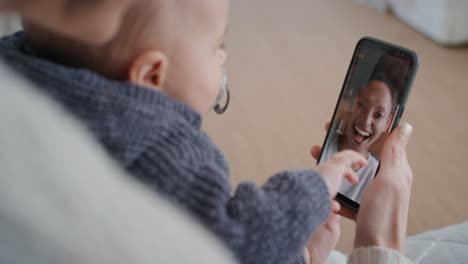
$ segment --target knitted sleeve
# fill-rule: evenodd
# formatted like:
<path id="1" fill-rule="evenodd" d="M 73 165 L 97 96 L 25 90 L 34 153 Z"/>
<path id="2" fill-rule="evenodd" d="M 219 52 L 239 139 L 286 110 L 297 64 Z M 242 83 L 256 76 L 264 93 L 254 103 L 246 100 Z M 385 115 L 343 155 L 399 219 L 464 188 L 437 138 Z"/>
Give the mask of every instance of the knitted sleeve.
<path id="1" fill-rule="evenodd" d="M 219 159 L 212 153 L 210 144 L 200 143 L 205 140 L 191 138 L 179 133 L 175 133 L 152 145 L 134 162 L 129 170 L 147 185 L 167 196 L 178 205 L 190 212 L 229 247 L 243 264 L 254 264 L 263 263 L 278 264 L 297 263 L 297 257 L 301 255 L 304 247 L 314 231 L 327 218 L 330 208 L 329 193 L 326 185 L 320 174 L 313 170 L 286 171 L 272 176 L 263 186 L 259 187 L 252 183 L 244 183 L 239 185 L 236 191 L 232 194 L 226 169 L 219 164 Z"/>

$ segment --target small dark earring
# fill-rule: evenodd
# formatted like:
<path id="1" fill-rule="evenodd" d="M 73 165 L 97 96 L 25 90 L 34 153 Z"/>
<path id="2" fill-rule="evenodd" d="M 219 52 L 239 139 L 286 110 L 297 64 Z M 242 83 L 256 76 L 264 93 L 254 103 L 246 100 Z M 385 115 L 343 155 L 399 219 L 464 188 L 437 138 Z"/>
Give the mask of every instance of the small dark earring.
<path id="1" fill-rule="evenodd" d="M 221 115 L 225 113 L 228 108 L 230 101 L 230 92 L 228 88 L 226 88 L 226 95 L 227 97 L 225 105 L 222 108 L 219 103 L 214 106 L 214 111 L 219 115 Z"/>

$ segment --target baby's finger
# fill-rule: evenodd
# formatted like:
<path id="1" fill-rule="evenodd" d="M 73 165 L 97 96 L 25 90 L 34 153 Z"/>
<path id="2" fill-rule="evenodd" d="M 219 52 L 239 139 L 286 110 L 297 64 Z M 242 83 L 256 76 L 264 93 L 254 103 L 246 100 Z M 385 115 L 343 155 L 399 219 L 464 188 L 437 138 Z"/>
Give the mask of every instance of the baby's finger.
<path id="1" fill-rule="evenodd" d="M 350 171 L 349 169 L 345 175 L 345 178 L 352 184 L 357 184 L 359 182 L 359 178 L 357 177 L 352 169 L 350 169 Z"/>
<path id="2" fill-rule="evenodd" d="M 331 214 L 333 215 L 329 217 L 329 221 L 332 223 L 334 223 L 338 224 L 340 222 L 341 218 L 341 216 L 337 214 Z"/>
<path id="3" fill-rule="evenodd" d="M 340 214 L 332 213 L 325 222 L 324 225 L 324 226 L 327 230 L 332 231 L 337 230 L 335 229 L 339 228 L 339 225 L 341 218 Z"/>
<path id="4" fill-rule="evenodd" d="M 316 145 L 317 146 L 313 146 L 311 150 L 311 154 L 314 159 L 317 160 L 319 159 L 322 148 L 321 147 Z"/>
<path id="5" fill-rule="evenodd" d="M 341 163 L 341 165 L 352 168 L 355 164 L 361 166 L 359 167 L 363 167 L 367 165 L 367 161 L 365 157 L 359 153 L 355 151 L 350 150 L 346 150 L 334 155 L 335 161 Z"/>
<path id="6" fill-rule="evenodd" d="M 359 164 L 353 164 L 352 167 L 353 171 L 357 172 L 358 170 L 362 168 L 363 167 Z"/>

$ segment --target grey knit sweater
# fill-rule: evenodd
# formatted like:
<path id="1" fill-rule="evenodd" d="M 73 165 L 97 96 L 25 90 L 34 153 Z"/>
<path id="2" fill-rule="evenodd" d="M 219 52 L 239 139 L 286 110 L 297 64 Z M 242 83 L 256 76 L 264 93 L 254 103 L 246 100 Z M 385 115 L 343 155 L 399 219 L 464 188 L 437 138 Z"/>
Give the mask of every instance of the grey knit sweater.
<path id="1" fill-rule="evenodd" d="M 261 188 L 252 183 L 242 183 L 233 194 L 229 182 L 229 169 L 224 156 L 201 129 L 201 117 L 188 106 L 171 98 L 163 93 L 128 83 L 108 80 L 87 70 L 66 67 L 35 56 L 25 42 L 24 35 L 20 33 L 0 40 L 0 56 L 14 69 L 61 103 L 73 114 L 83 121 L 114 159 L 125 169 L 150 188 L 165 195 L 172 201 L 195 216 L 233 251 L 241 263 L 257 263 L 280 264 L 300 262 L 303 248 L 313 232 L 327 218 L 330 208 L 327 186 L 320 175 L 312 170 L 284 171 L 273 176 Z"/>

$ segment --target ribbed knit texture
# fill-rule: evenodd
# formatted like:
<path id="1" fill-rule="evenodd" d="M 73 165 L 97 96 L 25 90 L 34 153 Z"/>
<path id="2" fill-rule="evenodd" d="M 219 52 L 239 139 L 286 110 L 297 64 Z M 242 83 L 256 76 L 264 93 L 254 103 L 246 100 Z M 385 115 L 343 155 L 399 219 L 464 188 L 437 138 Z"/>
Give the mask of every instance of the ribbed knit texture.
<path id="1" fill-rule="evenodd" d="M 360 248 L 353 250 L 351 254 L 348 258 L 348 264 L 412 264 L 413 262 L 407 258 L 403 256 L 398 252 L 394 250 L 389 249 L 375 246 L 376 247 L 366 247 Z"/>
<path id="2" fill-rule="evenodd" d="M 314 231 L 327 217 L 330 209 L 328 189 L 321 176 L 313 170 L 286 171 L 272 176 L 264 186 L 258 187 L 252 183 L 242 183 L 232 195 L 229 180 L 229 169 L 224 156 L 201 129 L 201 116 L 189 107 L 160 92 L 124 82 L 111 81 L 87 70 L 65 67 L 35 56 L 25 42 L 24 35 L 20 33 L 0 40 L 0 55 L 10 66 L 35 84 L 43 91 L 62 103 L 68 110 L 82 120 L 114 159 L 123 167 L 147 186 L 165 195 L 172 201 L 195 216 L 233 251 L 241 263 L 257 263 L 279 264 L 294 263 L 301 256 L 304 246 Z"/>

